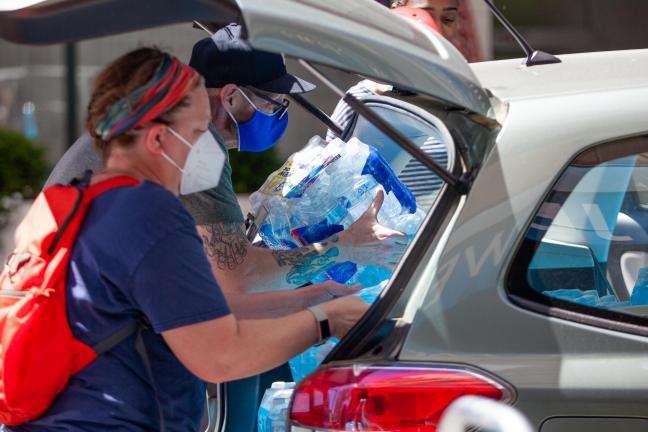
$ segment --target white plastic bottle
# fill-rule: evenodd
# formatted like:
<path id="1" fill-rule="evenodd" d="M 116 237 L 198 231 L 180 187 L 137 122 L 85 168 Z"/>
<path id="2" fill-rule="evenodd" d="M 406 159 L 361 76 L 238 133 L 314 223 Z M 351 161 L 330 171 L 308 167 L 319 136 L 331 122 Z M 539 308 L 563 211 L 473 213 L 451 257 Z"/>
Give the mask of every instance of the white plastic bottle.
<path id="1" fill-rule="evenodd" d="M 285 432 L 290 430 L 288 419 L 288 409 L 291 397 L 295 386 L 295 382 L 275 382 L 265 393 L 262 400 L 258 415 L 258 432 Z"/>

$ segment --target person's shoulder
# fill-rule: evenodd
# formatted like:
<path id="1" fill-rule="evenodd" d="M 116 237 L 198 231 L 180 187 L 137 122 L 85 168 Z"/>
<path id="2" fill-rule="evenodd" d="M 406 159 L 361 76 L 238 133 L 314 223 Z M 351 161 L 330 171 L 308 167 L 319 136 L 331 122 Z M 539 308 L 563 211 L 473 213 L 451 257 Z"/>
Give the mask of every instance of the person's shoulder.
<path id="1" fill-rule="evenodd" d="M 177 197 L 168 190 L 159 184 L 148 180 L 144 180 L 136 186 L 122 188 L 123 193 L 125 191 L 124 198 L 132 202 L 133 207 L 140 207 L 148 209 L 155 209 L 161 207 L 182 207 Z"/>
<path id="2" fill-rule="evenodd" d="M 93 138 L 86 132 L 80 136 L 64 154 L 55 166 L 45 184 L 46 187 L 56 184 L 67 184 L 74 179 L 82 178 L 85 171 L 89 170 L 95 172 L 102 168 L 102 163 L 101 157 L 95 148 Z"/>
<path id="3" fill-rule="evenodd" d="M 238 201 L 236 195 L 231 188 L 224 188 L 219 185 L 219 187 L 196 193 L 180 197 L 181 203 L 193 218 L 197 225 L 207 225 L 217 223 L 232 223 L 241 224 L 245 221 Z"/>
<path id="4" fill-rule="evenodd" d="M 138 219 L 146 220 L 152 224 L 194 225 L 193 219 L 189 213 L 184 208 L 177 197 L 169 191 L 157 183 L 146 180 L 135 186 L 119 188 L 106 194 L 107 201 L 110 201 L 110 205 L 119 209 L 118 216 L 125 220 Z"/>

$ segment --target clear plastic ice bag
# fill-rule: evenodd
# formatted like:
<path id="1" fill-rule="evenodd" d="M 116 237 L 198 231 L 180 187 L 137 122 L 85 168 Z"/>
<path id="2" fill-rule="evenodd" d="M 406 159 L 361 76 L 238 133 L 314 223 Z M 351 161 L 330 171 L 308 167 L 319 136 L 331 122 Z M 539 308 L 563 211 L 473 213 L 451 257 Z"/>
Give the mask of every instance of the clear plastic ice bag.
<path id="1" fill-rule="evenodd" d="M 376 149 L 353 138 L 348 143 L 336 138 L 327 145 L 320 137 L 313 137 L 304 149 L 291 155 L 284 165 L 270 176 L 263 185 L 250 199 L 253 213 L 257 215 L 263 206 L 269 215 L 260 223 L 259 234 L 270 249 L 290 249 L 321 241 L 349 227 L 368 209 L 379 189 L 385 192 L 385 200 L 377 218 L 384 226 L 406 233 L 410 239 L 423 221 L 426 212 L 417 208 L 414 196 L 400 180 Z M 323 277 L 343 283 L 355 274 L 353 263 L 344 263 L 327 270 Z"/>

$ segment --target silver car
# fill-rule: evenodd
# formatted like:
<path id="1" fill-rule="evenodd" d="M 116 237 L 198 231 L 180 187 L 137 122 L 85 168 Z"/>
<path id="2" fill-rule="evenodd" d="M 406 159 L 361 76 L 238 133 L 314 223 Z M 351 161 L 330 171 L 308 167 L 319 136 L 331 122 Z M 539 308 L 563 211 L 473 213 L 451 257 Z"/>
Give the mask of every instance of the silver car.
<path id="1" fill-rule="evenodd" d="M 436 33 L 395 16 L 371 0 L 137 0 L 95 0 L 89 1 L 51 0 L 27 9 L 0 13 L 0 36 L 17 42 L 39 44 L 81 39 L 157 25 L 196 20 L 218 23 L 241 19 L 253 46 L 303 60 L 308 68 L 320 63 L 392 86 L 386 93 L 362 99 L 351 125 L 340 134 L 346 139 L 356 137 L 379 148 L 401 178 L 429 208 L 428 215 L 387 286 L 368 313 L 327 358 L 324 365 L 297 385 L 291 408 L 292 425 L 302 430 L 353 431 L 435 431 L 444 408 L 463 395 L 485 396 L 513 405 L 525 413 L 538 431 L 648 431 L 648 83 L 648 50 L 562 55 L 559 63 L 525 67 L 520 59 L 468 65 L 456 49 Z M 276 375 L 212 388 L 214 428 L 237 432 L 254 430 L 256 409 L 265 381 L 277 379 Z M 448 152 L 443 164 L 431 159 L 424 150 L 430 138 L 444 143 Z M 441 189 L 424 187 L 433 178 L 442 183 Z"/>

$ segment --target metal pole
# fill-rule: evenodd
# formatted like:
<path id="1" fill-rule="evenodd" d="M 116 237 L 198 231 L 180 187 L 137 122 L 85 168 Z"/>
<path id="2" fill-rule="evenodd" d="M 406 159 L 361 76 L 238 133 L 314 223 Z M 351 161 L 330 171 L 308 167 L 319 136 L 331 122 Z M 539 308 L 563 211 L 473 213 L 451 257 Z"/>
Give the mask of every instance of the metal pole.
<path id="1" fill-rule="evenodd" d="M 68 148 L 77 140 L 79 134 L 78 127 L 78 103 L 77 80 L 77 52 L 75 43 L 66 43 L 64 48 L 65 56 L 66 73 L 65 82 L 66 120 L 66 136 Z"/>

